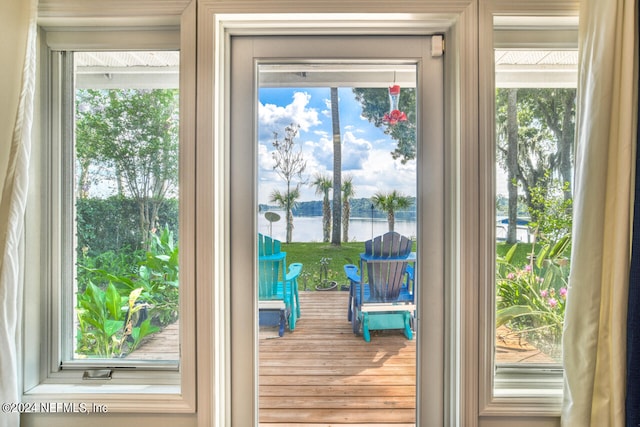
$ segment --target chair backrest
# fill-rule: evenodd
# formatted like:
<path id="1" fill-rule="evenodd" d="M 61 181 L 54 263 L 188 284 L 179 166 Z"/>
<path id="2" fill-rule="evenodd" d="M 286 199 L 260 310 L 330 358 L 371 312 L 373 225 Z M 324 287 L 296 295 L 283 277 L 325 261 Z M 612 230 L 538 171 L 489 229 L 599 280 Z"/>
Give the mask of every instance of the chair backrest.
<path id="1" fill-rule="evenodd" d="M 412 246 L 412 240 L 395 232 L 389 232 L 365 242 L 365 253 L 367 256 L 366 268 L 368 281 L 370 292 L 370 297 L 369 301 L 382 302 L 392 302 L 397 300 L 402 287 L 408 262 L 407 259 L 411 252 Z"/>
<path id="2" fill-rule="evenodd" d="M 283 271 L 285 267 L 282 259 L 276 255 L 285 254 L 281 252 L 281 241 L 259 233 L 258 238 L 258 280 L 259 300 L 265 300 L 276 299 L 278 296 L 278 282 L 283 274 Z"/>

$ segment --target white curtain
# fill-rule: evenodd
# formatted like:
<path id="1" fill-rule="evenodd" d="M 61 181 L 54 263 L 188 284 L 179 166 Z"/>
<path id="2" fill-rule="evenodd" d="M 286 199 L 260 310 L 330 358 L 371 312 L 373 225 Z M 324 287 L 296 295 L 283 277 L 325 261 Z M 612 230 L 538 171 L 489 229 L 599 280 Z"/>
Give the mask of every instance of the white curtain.
<path id="1" fill-rule="evenodd" d="M 9 93 L 2 93 L 3 101 L 11 106 L 2 112 L 10 117 L 2 117 L 2 122 L 14 127 L 7 140 L 3 136 L 0 145 L 9 149 L 1 152 L 0 156 L 8 157 L 0 163 L 7 166 L 5 171 L 0 168 L 3 185 L 0 202 L 0 403 L 20 402 L 22 305 L 23 296 L 22 276 L 25 258 L 23 250 L 24 218 L 28 183 L 28 169 L 36 72 L 36 31 L 37 0 L 26 2 L 19 0 L 2 0 L 0 11 L 3 15 L 1 22 L 3 26 L 5 41 L 14 42 L 19 39 L 24 42 L 19 48 L 18 58 L 5 56 L 6 51 L 15 48 L 6 44 L 2 46 L 3 61 L 7 66 L 15 61 L 23 65 L 21 74 L 16 75 L 14 81 L 2 82 L 2 92 L 10 92 L 12 88 L 20 88 L 18 102 L 13 102 Z M 19 413 L 2 413 L 0 415 L 0 427 L 17 427 L 20 423 Z M 8 70 L 2 77 L 9 77 L 13 74 Z"/>
<path id="2" fill-rule="evenodd" d="M 565 392 L 562 420 L 563 427 L 592 427 L 625 426 L 626 321 L 635 163 L 637 96 L 636 0 L 582 0 L 580 14 L 580 52 L 578 90 L 578 105 L 573 237 L 571 271 L 565 318 L 564 343 Z"/>

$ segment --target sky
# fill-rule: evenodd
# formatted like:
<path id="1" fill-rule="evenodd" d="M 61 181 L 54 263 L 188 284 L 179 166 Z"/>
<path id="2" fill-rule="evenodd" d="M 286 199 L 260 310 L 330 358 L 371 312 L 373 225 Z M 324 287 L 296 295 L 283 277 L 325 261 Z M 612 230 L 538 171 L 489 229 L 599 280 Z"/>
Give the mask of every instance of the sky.
<path id="1" fill-rule="evenodd" d="M 272 157 L 273 147 L 273 131 L 278 132 L 280 139 L 285 135 L 285 127 L 292 123 L 300 124 L 300 132 L 295 140 L 296 146 L 300 147 L 307 164 L 303 178 L 311 182 L 316 173 L 333 176 L 333 151 L 330 88 L 322 88 L 261 88 L 259 93 L 258 178 L 259 182 L 258 193 L 259 203 L 269 203 L 269 196 L 275 188 L 284 193 L 287 183 L 272 170 L 275 163 Z M 385 192 L 396 190 L 407 196 L 416 196 L 416 161 L 410 161 L 403 165 L 399 160 L 394 160 L 390 153 L 395 147 L 395 141 L 383 133 L 385 129 L 377 128 L 362 116 L 362 110 L 350 87 L 338 89 L 342 151 L 342 176 L 352 175 L 356 198 L 370 197 L 378 191 Z M 301 196 L 298 201 L 320 200 L 321 196 L 315 195 L 315 189 L 307 184 L 301 186 Z"/>

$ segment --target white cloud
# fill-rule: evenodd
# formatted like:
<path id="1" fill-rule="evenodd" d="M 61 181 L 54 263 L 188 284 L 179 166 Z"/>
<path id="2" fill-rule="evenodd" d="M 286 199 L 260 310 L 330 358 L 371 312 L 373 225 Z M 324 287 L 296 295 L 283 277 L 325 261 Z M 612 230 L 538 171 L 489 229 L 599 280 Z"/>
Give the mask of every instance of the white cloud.
<path id="1" fill-rule="evenodd" d="M 304 176 L 308 181 L 316 173 L 331 174 L 333 167 L 333 145 L 330 120 L 323 124 L 320 120 L 318 111 L 309 107 L 310 95 L 305 92 L 295 92 L 289 105 L 279 106 L 270 104 L 260 105 L 259 111 L 261 142 L 258 148 L 258 195 L 260 203 L 266 203 L 274 188 L 284 192 L 285 184 L 273 169 L 274 162 L 271 153 L 273 149 L 271 143 L 273 139 L 272 131 L 276 129 L 282 137 L 286 126 L 292 122 L 301 124 L 301 132 L 296 139 L 296 145 L 301 148 L 307 164 Z M 416 195 L 416 162 L 411 161 L 404 165 L 398 160 L 394 160 L 390 153 L 393 148 L 393 144 L 388 137 L 380 138 L 380 131 L 372 131 L 373 124 L 342 122 L 344 133 L 342 139 L 342 172 L 353 176 L 356 193 L 356 197 L 369 197 L 379 191 L 397 190 L 406 195 Z M 300 201 L 317 200 L 314 189 L 307 184 L 300 187 L 301 193 Z M 325 104 L 330 108 L 330 100 L 324 99 Z"/>
<path id="2" fill-rule="evenodd" d="M 393 190 L 397 190 L 406 195 L 416 195 L 416 165 L 415 161 L 410 161 L 403 165 L 399 160 L 394 160 L 391 156 L 388 150 L 380 149 L 374 149 L 370 153 L 361 170 L 353 171 L 355 184 L 362 187 L 356 189 L 361 197 L 368 197 L 379 191 L 386 192 Z"/>
<path id="3" fill-rule="evenodd" d="M 258 115 L 260 134 L 259 136 L 260 140 L 272 140 L 274 131 L 282 135 L 284 134 L 284 128 L 292 123 L 300 125 L 301 130 L 308 132 L 310 128 L 322 124 L 319 119 L 317 110 L 313 108 L 308 108 L 310 96 L 307 92 L 294 92 L 291 103 L 285 106 L 278 106 L 274 104 L 265 104 L 259 103 Z"/>

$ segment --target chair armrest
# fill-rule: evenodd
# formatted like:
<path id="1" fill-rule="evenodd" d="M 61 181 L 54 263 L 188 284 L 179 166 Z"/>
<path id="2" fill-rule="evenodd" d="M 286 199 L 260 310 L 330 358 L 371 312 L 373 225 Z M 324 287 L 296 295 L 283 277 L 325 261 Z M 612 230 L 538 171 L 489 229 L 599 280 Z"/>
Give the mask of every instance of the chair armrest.
<path id="1" fill-rule="evenodd" d="M 412 265 L 410 264 L 408 264 L 406 268 L 406 273 L 408 277 L 410 280 L 414 280 L 414 269 Z"/>
<path id="2" fill-rule="evenodd" d="M 344 265 L 344 270 L 347 277 L 352 283 L 360 283 L 361 279 L 359 275 L 357 274 L 358 270 L 357 266 L 353 264 L 348 264 Z"/>
<path id="3" fill-rule="evenodd" d="M 303 265 L 302 263 L 293 263 L 289 265 L 289 270 L 287 274 L 286 275 L 286 280 L 289 281 L 293 280 L 297 278 L 301 272 Z"/>

